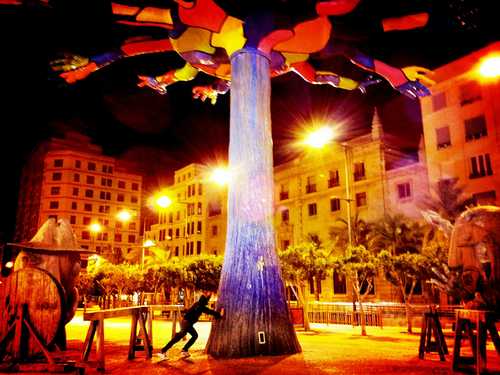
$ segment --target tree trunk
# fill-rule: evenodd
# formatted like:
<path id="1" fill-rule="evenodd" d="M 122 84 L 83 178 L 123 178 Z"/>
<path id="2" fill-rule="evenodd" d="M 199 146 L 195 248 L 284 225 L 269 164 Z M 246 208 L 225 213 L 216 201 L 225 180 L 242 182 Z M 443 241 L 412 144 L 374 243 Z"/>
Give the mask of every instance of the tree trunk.
<path id="1" fill-rule="evenodd" d="M 300 305 L 301 304 L 302 305 L 304 318 L 304 330 L 309 332 L 310 328 L 310 323 L 308 313 L 308 301 L 306 295 L 306 286 L 304 285 L 299 285 L 297 282 L 297 291 Z"/>
<path id="2" fill-rule="evenodd" d="M 213 324 L 207 347 L 208 354 L 218 357 L 240 357 L 260 355 L 274 355 L 301 352 L 291 320 L 275 246 L 275 237 L 273 225 L 273 168 L 270 105 L 270 88 L 269 59 L 255 49 L 244 49 L 233 54 L 231 60 L 232 75 L 229 162 L 232 176 L 228 191 L 228 219 L 225 255 L 218 295 L 218 308 L 225 308 L 225 317 Z"/>
<path id="3" fill-rule="evenodd" d="M 366 328 L 366 322 L 364 308 L 363 302 L 361 297 L 358 300 L 360 309 L 360 313 L 361 329 L 361 334 L 362 336 L 366 336 L 367 335 Z"/>

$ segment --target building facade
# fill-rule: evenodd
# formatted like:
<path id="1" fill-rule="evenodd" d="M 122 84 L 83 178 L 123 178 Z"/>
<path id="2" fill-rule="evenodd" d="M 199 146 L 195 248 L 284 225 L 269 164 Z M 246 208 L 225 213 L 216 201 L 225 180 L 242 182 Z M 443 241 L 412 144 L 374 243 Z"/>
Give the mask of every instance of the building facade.
<path id="1" fill-rule="evenodd" d="M 438 83 L 431 88 L 432 96 L 421 98 L 421 105 L 426 154 L 430 185 L 435 186 L 440 180 L 458 179 L 458 184 L 462 186 L 467 197 L 472 199 L 477 203 L 499 205 L 500 199 L 500 79 L 485 79 L 479 72 L 480 65 L 486 58 L 500 54 L 500 41 L 436 69 L 433 78 Z"/>
<path id="2" fill-rule="evenodd" d="M 129 172 L 125 164 L 114 158 L 103 155 L 100 147 L 90 143 L 90 138 L 76 133 L 67 133 L 64 139 L 54 138 L 40 145 L 32 154 L 23 170 L 20 186 L 16 228 L 16 241 L 28 241 L 49 217 L 68 219 L 82 247 L 95 250 L 99 253 L 119 259 L 123 257 L 135 247 L 140 246 L 140 218 L 142 179 L 140 175 Z M 128 218 L 120 219 L 117 214 L 124 211 L 129 212 Z M 100 223 L 100 231 L 92 231 L 90 226 L 95 223 Z"/>
<path id="3" fill-rule="evenodd" d="M 402 213 L 409 217 L 421 219 L 420 204 L 428 193 L 427 172 L 424 164 L 418 161 L 417 155 L 409 155 L 398 150 L 397 140 L 383 134 L 380 121 L 375 114 L 371 133 L 351 140 L 341 145 L 335 144 L 320 153 L 310 153 L 274 168 L 275 190 L 275 223 L 277 248 L 284 249 L 289 245 L 298 244 L 312 238 L 324 243 L 328 242 L 333 227 L 344 228 L 349 216 L 354 226 L 355 217 L 370 223 L 379 220 L 386 214 Z M 162 247 L 170 250 L 173 256 L 187 256 L 201 254 L 224 254 L 227 217 L 227 191 L 207 181 L 201 165 L 191 164 L 175 172 L 175 183 L 167 189 L 168 195 L 181 203 L 174 204 L 159 215 L 159 223 L 151 226 L 151 231 L 146 232 L 146 237 L 152 239 Z M 351 300 L 351 289 L 338 274 L 331 279 L 311 284 L 311 295 L 317 287 L 323 300 Z M 394 300 L 396 292 L 385 282 L 377 280 L 372 300 Z"/>

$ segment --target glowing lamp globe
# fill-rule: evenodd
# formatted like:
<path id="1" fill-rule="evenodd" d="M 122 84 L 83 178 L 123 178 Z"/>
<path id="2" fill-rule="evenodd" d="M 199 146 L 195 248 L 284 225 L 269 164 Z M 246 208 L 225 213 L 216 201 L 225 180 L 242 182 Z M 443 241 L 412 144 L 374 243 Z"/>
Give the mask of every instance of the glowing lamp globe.
<path id="1" fill-rule="evenodd" d="M 314 148 L 322 148 L 327 144 L 331 142 L 334 137 L 334 132 L 331 127 L 325 126 L 310 132 L 306 137 L 304 141 L 304 145 Z"/>
<path id="2" fill-rule="evenodd" d="M 479 73 L 481 77 L 486 78 L 495 78 L 500 77 L 500 55 L 495 55 L 487 58 L 483 61 L 481 63 L 479 67 Z"/>
<path id="3" fill-rule="evenodd" d="M 167 196 L 163 195 L 163 196 L 158 197 L 155 202 L 158 207 L 163 208 L 163 209 L 168 207 L 172 204 L 172 200 Z"/>
<path id="4" fill-rule="evenodd" d="M 102 228 L 102 226 L 98 223 L 92 223 L 89 227 L 90 231 L 94 233 L 98 233 L 101 232 Z"/>
<path id="5" fill-rule="evenodd" d="M 224 168 L 216 168 L 212 173 L 210 180 L 220 186 L 223 186 L 228 184 L 230 179 L 230 174 L 228 170 Z"/>
<path id="6" fill-rule="evenodd" d="M 126 222 L 130 220 L 132 216 L 130 212 L 125 210 L 121 210 L 116 216 L 117 219 L 123 222 Z"/>

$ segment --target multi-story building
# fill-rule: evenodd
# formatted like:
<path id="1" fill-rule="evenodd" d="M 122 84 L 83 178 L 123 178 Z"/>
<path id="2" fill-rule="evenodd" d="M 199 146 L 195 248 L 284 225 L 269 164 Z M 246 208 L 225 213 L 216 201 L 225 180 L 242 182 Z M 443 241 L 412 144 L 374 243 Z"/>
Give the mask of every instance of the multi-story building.
<path id="1" fill-rule="evenodd" d="M 416 219 L 421 218 L 420 204 L 428 192 L 427 175 L 425 165 L 417 161 L 417 155 L 408 155 L 399 150 L 396 140 L 382 132 L 380 120 L 375 114 L 371 133 L 351 140 L 343 144 L 334 144 L 320 154 L 309 153 L 298 159 L 274 167 L 276 212 L 275 221 L 277 247 L 282 248 L 314 238 L 326 243 L 329 239 L 332 226 L 342 227 L 340 219 L 347 220 L 349 214 L 353 225 L 356 217 L 368 222 L 379 220 L 386 214 L 402 213 Z M 222 254 L 225 248 L 227 213 L 227 192 L 205 181 L 202 166 L 191 164 L 175 173 L 175 183 L 168 188 L 169 196 L 183 203 L 177 206 L 175 204 L 160 215 L 160 224 L 153 225 L 147 237 L 156 240 L 162 247 L 171 249 L 173 255 Z M 320 284 L 322 298 L 330 300 L 350 300 L 350 289 L 338 274 L 331 280 L 323 280 Z M 377 281 L 375 299 L 383 300 L 394 299 L 395 291 L 386 283 Z M 187 238 L 183 238 L 185 227 L 189 230 Z M 312 294 L 317 286 L 312 286 Z M 351 206 L 348 213 L 348 201 Z"/>
<path id="2" fill-rule="evenodd" d="M 421 104 L 426 153 L 430 185 L 434 186 L 442 179 L 458 179 L 466 194 L 478 203 L 499 205 L 500 198 L 500 78 L 485 79 L 479 71 L 482 62 L 489 57 L 496 56 L 497 60 L 500 53 L 500 42 L 496 42 L 484 48 L 436 69 L 433 78 L 438 83 L 431 88 L 432 96 L 421 98 Z"/>
<path id="3" fill-rule="evenodd" d="M 68 219 L 82 247 L 119 258 L 139 245 L 139 237 L 142 179 L 140 175 L 129 172 L 126 164 L 114 158 L 103 155 L 100 147 L 90 143 L 90 138 L 77 133 L 67 133 L 64 139 L 53 138 L 41 144 L 32 154 L 23 170 L 20 186 L 16 231 L 16 241 L 29 240 L 36 232 L 37 228 L 50 217 Z M 100 230 L 92 232 L 89 226 L 94 223 L 100 223 Z M 125 210 L 129 215 L 121 220 L 116 215 Z"/>

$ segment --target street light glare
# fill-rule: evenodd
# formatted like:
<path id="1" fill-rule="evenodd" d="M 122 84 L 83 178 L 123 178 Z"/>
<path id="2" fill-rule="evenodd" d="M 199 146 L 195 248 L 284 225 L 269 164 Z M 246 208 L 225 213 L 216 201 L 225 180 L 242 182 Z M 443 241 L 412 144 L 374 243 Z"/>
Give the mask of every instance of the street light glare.
<path id="1" fill-rule="evenodd" d="M 500 55 L 494 55 L 487 58 L 482 61 L 479 67 L 479 74 L 484 78 L 495 78 L 500 77 Z"/>
<path id="2" fill-rule="evenodd" d="M 158 197 L 155 202 L 157 206 L 158 206 L 161 208 L 165 208 L 169 207 L 172 203 L 172 201 L 168 196 L 164 195 Z"/>
<path id="3" fill-rule="evenodd" d="M 126 210 L 121 210 L 123 211 L 118 212 L 116 216 L 117 219 L 123 222 L 126 222 L 130 220 L 132 216 L 130 212 Z"/>
<path id="4" fill-rule="evenodd" d="M 230 179 L 230 174 L 227 168 L 216 168 L 212 173 L 210 179 L 213 182 L 219 185 L 219 186 L 223 186 L 228 184 Z"/>
<path id="5" fill-rule="evenodd" d="M 147 240 L 143 242 L 143 247 L 151 247 L 155 246 L 155 242 L 150 239 Z"/>
<path id="6" fill-rule="evenodd" d="M 334 137 L 334 132 L 332 128 L 327 126 L 322 127 L 312 131 L 305 137 L 304 142 L 305 145 L 315 148 L 322 148 L 327 144 L 331 142 Z"/>
<path id="7" fill-rule="evenodd" d="M 90 231 L 94 233 L 98 233 L 101 232 L 102 228 L 102 226 L 98 223 L 91 223 L 89 227 Z"/>

